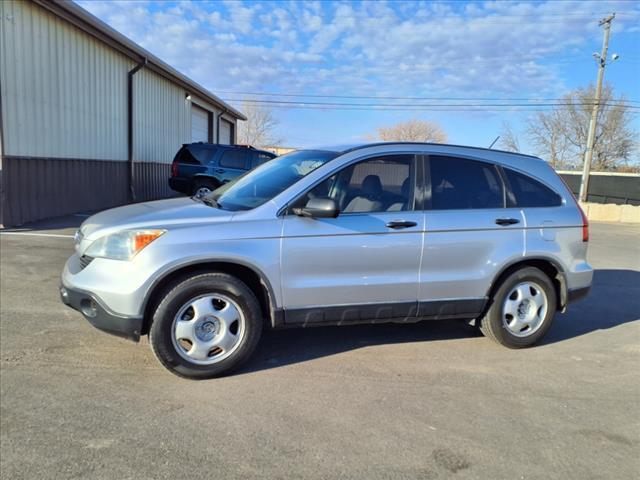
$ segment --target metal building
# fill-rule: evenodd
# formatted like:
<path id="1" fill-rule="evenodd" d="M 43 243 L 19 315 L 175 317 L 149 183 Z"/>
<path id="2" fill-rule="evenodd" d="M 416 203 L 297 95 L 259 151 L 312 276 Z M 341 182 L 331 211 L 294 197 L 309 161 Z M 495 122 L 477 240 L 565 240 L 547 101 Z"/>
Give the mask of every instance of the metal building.
<path id="1" fill-rule="evenodd" d="M 193 141 L 235 143 L 236 121 L 246 119 L 240 112 L 111 28 L 73 2 L 46 0 L 1 0 L 0 5 L 0 208 L 0 223 L 6 227 L 34 220 L 83 211 L 107 208 L 133 201 L 149 200 L 172 195 L 167 182 L 170 172 L 170 163 L 181 144 Z"/>

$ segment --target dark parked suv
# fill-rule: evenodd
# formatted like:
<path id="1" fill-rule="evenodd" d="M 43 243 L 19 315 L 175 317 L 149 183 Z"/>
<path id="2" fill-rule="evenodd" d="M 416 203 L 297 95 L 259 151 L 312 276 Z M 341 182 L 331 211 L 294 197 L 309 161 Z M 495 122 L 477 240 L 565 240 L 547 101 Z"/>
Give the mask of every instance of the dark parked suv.
<path id="1" fill-rule="evenodd" d="M 216 189 L 221 185 L 235 178 L 249 170 L 275 157 L 275 154 L 248 146 L 208 144 L 200 142 L 198 143 L 184 144 L 178 152 L 173 160 L 169 185 L 173 190 L 200 198 Z"/>

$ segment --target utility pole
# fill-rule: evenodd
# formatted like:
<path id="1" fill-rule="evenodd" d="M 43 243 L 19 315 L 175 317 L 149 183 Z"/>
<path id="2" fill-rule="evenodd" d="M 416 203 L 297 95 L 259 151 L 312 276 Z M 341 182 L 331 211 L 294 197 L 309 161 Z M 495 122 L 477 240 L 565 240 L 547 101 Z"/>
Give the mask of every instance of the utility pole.
<path id="1" fill-rule="evenodd" d="M 580 187 L 579 198 L 580 202 L 586 202 L 587 198 L 588 187 L 590 171 L 592 160 L 598 111 L 600 102 L 603 79 L 607 59 L 607 55 L 611 23 L 615 17 L 615 13 L 599 21 L 599 26 L 604 26 L 604 37 L 601 55 L 596 53 L 594 55 L 599 62 L 599 67 L 594 102 L 589 127 L 586 149 L 584 157 L 583 173 Z"/>

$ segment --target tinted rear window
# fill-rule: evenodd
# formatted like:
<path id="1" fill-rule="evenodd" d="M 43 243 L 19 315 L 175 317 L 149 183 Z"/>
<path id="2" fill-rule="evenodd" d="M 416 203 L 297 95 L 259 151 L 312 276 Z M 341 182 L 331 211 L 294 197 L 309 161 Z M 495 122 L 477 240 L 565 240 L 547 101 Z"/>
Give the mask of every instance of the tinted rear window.
<path id="1" fill-rule="evenodd" d="M 503 184 L 494 166 L 490 164 L 462 158 L 441 156 L 429 156 L 431 179 L 431 208 L 440 210 L 455 209 L 475 209 L 502 208 L 504 204 Z"/>
<path id="2" fill-rule="evenodd" d="M 561 205 L 562 201 L 561 197 L 555 192 L 546 186 L 534 179 L 523 174 L 518 173 L 510 169 L 504 168 L 505 173 L 512 190 L 514 197 L 515 206 L 520 207 L 551 207 Z"/>
<path id="3" fill-rule="evenodd" d="M 189 145 L 181 148 L 176 155 L 175 162 L 186 164 L 193 164 L 197 165 L 201 164 L 205 164 L 211 161 L 215 153 L 215 147 L 207 147 L 196 145 Z"/>

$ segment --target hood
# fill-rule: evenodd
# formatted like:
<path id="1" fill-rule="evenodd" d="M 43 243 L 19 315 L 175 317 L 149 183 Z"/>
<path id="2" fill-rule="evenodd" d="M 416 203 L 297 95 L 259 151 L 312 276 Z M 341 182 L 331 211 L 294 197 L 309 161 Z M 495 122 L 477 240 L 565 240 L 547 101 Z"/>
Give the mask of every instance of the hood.
<path id="1" fill-rule="evenodd" d="M 81 226 L 81 237 L 92 241 L 104 235 L 125 229 L 148 228 L 162 228 L 201 223 L 208 223 L 214 221 L 229 221 L 234 213 L 209 206 L 187 197 L 177 198 L 141 203 L 110 209 L 91 216 Z"/>

